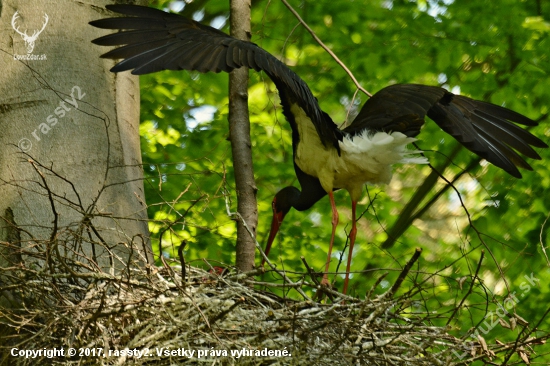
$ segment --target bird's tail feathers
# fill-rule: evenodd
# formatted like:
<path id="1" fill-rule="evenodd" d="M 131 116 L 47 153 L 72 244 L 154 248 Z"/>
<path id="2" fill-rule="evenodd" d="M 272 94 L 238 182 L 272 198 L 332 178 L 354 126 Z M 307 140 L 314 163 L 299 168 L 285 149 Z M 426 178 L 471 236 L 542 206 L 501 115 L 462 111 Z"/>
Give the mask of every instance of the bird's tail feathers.
<path id="1" fill-rule="evenodd" d="M 341 150 L 347 152 L 348 158 L 361 160 L 362 164 L 366 164 L 365 159 L 372 159 L 373 163 L 384 164 L 406 163 L 421 164 L 428 164 L 427 158 L 418 155 L 421 151 L 407 149 L 407 145 L 415 141 L 415 138 L 409 137 L 400 132 L 390 132 L 392 133 L 364 131 L 356 136 L 346 136 L 340 143 Z"/>

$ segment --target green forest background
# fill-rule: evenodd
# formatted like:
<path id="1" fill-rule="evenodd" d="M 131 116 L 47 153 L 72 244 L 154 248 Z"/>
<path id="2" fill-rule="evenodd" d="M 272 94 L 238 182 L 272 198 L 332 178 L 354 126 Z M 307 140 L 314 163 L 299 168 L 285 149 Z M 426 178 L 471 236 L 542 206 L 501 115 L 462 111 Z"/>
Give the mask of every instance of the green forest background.
<path id="1" fill-rule="evenodd" d="M 361 299 L 384 273 L 390 272 L 374 290 L 378 294 L 388 290 L 418 246 L 424 251 L 400 291 L 413 291 L 410 313 L 429 314 L 434 325 L 449 325 L 452 335 L 467 337 L 480 333 L 487 342 L 510 341 L 537 327 L 541 336 L 549 333 L 549 263 L 544 252 L 549 235 L 550 150 L 539 150 L 543 161 L 529 161 L 535 171 L 522 171 L 523 179 L 514 178 L 462 148 L 429 120 L 419 137 L 418 146 L 425 150 L 432 165 L 441 169 L 452 186 L 441 179 L 434 179 L 429 166 L 396 166 L 392 183 L 386 186 L 368 186 L 358 209 L 361 215 L 353 260 L 349 293 Z M 364 88 L 373 93 L 393 83 L 418 83 L 443 86 L 456 93 L 502 105 L 541 122 L 531 132 L 549 143 L 550 67 L 550 2 L 540 0 L 348 1 L 303 0 L 290 2 L 316 33 L 349 68 Z M 185 241 L 185 259 L 190 264 L 207 269 L 211 266 L 231 266 L 235 261 L 236 224 L 227 212 L 237 210 L 228 132 L 228 75 L 181 72 L 163 72 L 141 77 L 141 140 L 154 251 L 159 252 L 159 233 L 163 233 L 162 255 L 176 259 L 178 246 Z M 308 83 L 323 109 L 339 124 L 351 120 L 368 97 L 357 90 L 349 76 L 319 45 L 280 1 L 258 0 L 252 4 L 252 41 L 280 58 Z M 264 247 L 271 220 L 271 201 L 276 192 L 287 185 L 299 186 L 293 170 L 290 128 L 282 114 L 276 89 L 264 73 L 251 72 L 249 87 L 250 116 L 259 213 L 258 240 Z M 287 216 L 269 258 L 297 281 L 306 271 L 299 256 L 305 256 L 311 268 L 323 271 L 331 230 L 331 209 L 326 197 L 307 212 L 291 211 Z M 158 1 L 153 6 L 175 11 L 228 32 L 228 1 L 193 1 L 189 3 Z M 340 190 L 335 196 L 340 216 L 331 271 L 345 269 L 347 234 L 352 226 L 349 193 Z M 268 287 L 279 295 L 300 299 L 295 291 Z M 404 231 L 395 242 L 388 241 L 388 230 Z M 279 276 L 270 271 L 263 276 L 264 281 L 280 282 Z M 550 360 L 544 353 L 530 356 L 543 365 Z M 504 305 L 509 315 L 491 317 Z M 341 291 L 343 275 L 337 276 L 335 284 Z"/>

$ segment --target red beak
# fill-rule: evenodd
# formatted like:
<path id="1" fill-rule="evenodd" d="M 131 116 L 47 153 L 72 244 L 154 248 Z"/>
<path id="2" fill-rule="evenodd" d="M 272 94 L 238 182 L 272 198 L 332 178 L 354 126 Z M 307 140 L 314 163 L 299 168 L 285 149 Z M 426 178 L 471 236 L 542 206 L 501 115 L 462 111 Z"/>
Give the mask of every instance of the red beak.
<path id="1" fill-rule="evenodd" d="M 264 251 L 267 257 L 268 256 L 273 242 L 280 227 L 283 221 L 285 214 L 281 211 L 282 212 L 277 212 L 273 203 L 273 217 L 270 232 L 266 246 L 265 251 Z M 263 266 L 266 260 L 262 258 L 261 266 Z"/>

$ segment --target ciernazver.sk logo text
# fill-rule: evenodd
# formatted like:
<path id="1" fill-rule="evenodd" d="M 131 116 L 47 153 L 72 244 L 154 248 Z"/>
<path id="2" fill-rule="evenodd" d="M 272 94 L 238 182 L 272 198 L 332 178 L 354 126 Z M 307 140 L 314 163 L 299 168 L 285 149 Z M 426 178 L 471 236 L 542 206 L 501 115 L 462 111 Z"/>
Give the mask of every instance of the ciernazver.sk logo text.
<path id="1" fill-rule="evenodd" d="M 11 23 L 12 27 L 22 38 L 25 43 L 25 46 L 27 51 L 27 55 L 14 55 L 14 59 L 19 60 L 25 59 L 26 60 L 42 60 L 46 59 L 45 55 L 32 55 L 35 45 L 35 43 L 39 36 L 43 31 L 48 23 L 49 17 L 45 12 L 44 17 L 44 22 L 41 29 L 33 31 L 32 35 L 27 35 L 27 28 L 23 32 L 19 30 L 19 26 L 16 24 L 19 17 L 18 10 L 13 15 Z"/>

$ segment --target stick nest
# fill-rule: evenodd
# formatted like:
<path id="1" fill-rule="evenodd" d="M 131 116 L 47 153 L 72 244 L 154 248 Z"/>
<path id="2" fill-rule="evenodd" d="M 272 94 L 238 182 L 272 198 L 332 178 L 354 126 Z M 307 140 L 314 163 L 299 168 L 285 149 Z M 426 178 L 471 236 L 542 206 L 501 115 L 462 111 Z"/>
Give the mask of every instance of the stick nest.
<path id="1" fill-rule="evenodd" d="M 65 266 L 57 266 L 55 273 L 18 266 L 0 270 L 1 311 L 2 364 L 17 365 L 62 364 L 147 365 L 188 364 L 320 365 L 466 365 L 475 359 L 491 359 L 496 352 L 501 352 L 512 345 L 487 346 L 482 340 L 475 346 L 448 334 L 448 329 L 431 325 L 431 319 L 426 314 L 416 315 L 410 311 L 411 300 L 406 297 L 394 297 L 391 290 L 380 296 L 369 294 L 363 302 L 326 289 L 323 301 L 284 299 L 262 290 L 252 276 L 260 272 L 217 274 L 188 266 L 182 282 L 181 267 L 169 266 L 127 270 L 125 274 L 117 276 L 100 271 L 76 272 Z M 35 358 L 14 357 L 9 354 L 15 346 L 18 350 L 65 349 L 65 357 L 49 358 L 43 355 Z M 89 356 L 66 357 L 69 347 L 88 350 Z M 148 355 L 139 358 L 120 351 L 133 350 L 148 351 Z M 465 353 L 469 356 L 461 360 L 455 356 Z"/>

